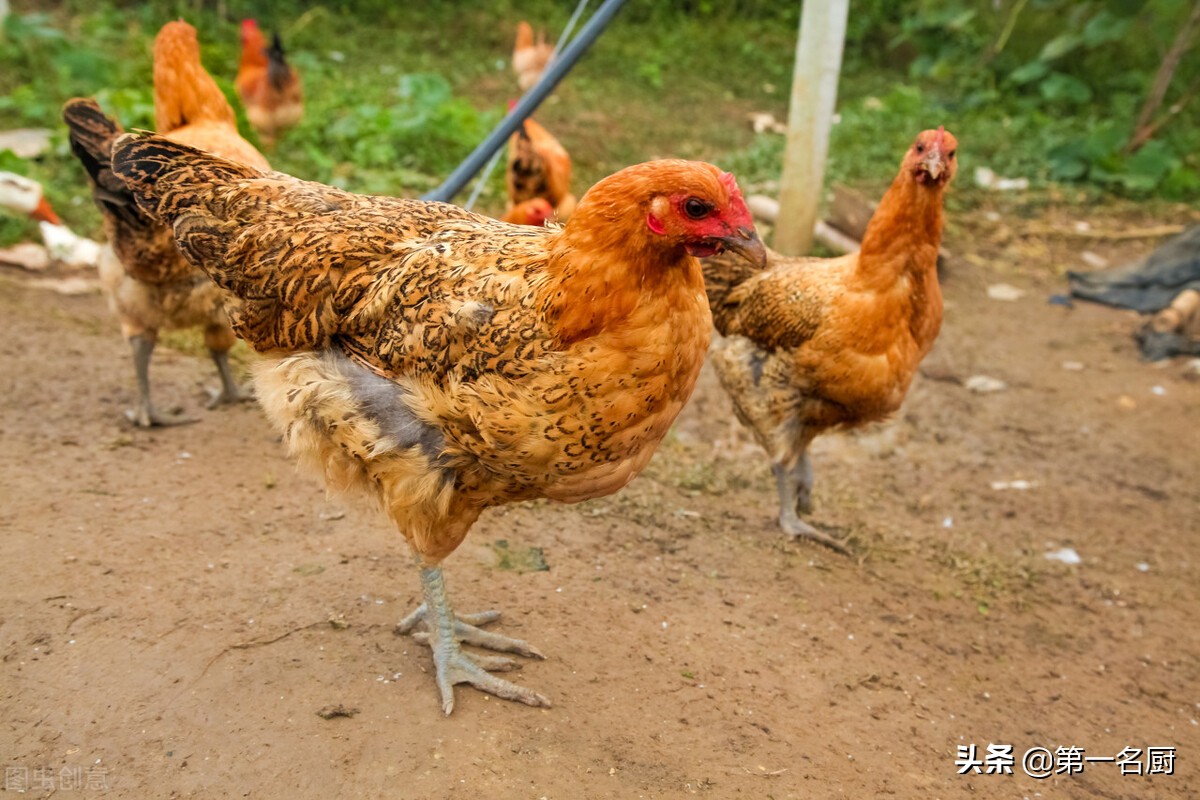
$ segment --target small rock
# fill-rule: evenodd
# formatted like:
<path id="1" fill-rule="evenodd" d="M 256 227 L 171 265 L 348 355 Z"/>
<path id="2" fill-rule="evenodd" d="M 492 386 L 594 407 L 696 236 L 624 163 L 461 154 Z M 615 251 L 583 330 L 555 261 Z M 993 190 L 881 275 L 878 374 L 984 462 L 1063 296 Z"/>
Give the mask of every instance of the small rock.
<path id="1" fill-rule="evenodd" d="M 1150 388 L 1151 393 L 1157 396 L 1166 396 L 1166 388 L 1160 385 L 1155 385 Z"/>
<path id="2" fill-rule="evenodd" d="M 1006 390 L 1009 386 L 1002 380 L 984 375 L 972 375 L 964 381 L 964 386 L 970 391 L 981 394 L 998 392 Z"/>
<path id="3" fill-rule="evenodd" d="M 1095 269 L 1101 269 L 1107 267 L 1110 263 L 1108 259 L 1091 251 L 1085 250 L 1079 255 L 1085 264 Z"/>
<path id="4" fill-rule="evenodd" d="M 1069 371 L 1082 371 L 1085 369 L 1085 365 L 1081 362 L 1075 361 L 1066 361 L 1062 363 L 1062 369 Z"/>
<path id="5" fill-rule="evenodd" d="M 987 295 L 990 299 L 1009 302 L 1019 300 L 1025 293 L 1024 291 L 1008 284 L 1002 283 L 992 285 L 987 288 Z"/>
<path id="6" fill-rule="evenodd" d="M 1139 571 L 1144 573 L 1149 571 L 1150 567 L 1148 563 L 1144 562 L 1140 562 L 1135 564 L 1135 568 Z"/>
<path id="7" fill-rule="evenodd" d="M 1072 548 L 1067 547 L 1058 550 L 1045 553 L 1044 557 L 1048 560 L 1058 561 L 1065 564 L 1072 565 L 1080 564 L 1082 560 L 1078 553 Z"/>
<path id="8" fill-rule="evenodd" d="M 1136 401 L 1131 397 L 1127 395 L 1122 395 L 1118 398 L 1117 403 L 1118 407 L 1124 410 L 1134 410 L 1137 406 Z"/>

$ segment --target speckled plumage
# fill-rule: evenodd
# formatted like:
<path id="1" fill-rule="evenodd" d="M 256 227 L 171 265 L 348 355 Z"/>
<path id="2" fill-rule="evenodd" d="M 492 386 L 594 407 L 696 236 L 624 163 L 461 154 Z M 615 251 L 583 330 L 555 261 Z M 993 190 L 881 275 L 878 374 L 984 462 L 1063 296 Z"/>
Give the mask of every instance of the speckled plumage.
<path id="1" fill-rule="evenodd" d="M 935 266 L 942 232 L 942 195 L 955 169 L 955 138 L 947 133 L 939 140 L 946 167 L 941 179 L 922 178 L 921 166 L 940 132 L 928 131 L 918 137 L 872 219 L 859 252 L 833 259 L 789 258 L 770 251 L 766 271 L 756 271 L 726 255 L 704 260 L 703 268 L 715 325 L 724 338 L 713 345 L 712 360 L 742 422 L 750 428 L 770 457 L 781 484 L 781 523 L 793 534 L 817 537 L 796 515 L 796 505 L 807 511 L 811 480 L 806 451 L 813 438 L 831 428 L 856 426 L 884 418 L 900 407 L 919 364 L 934 343 L 942 321 L 942 300 Z"/>

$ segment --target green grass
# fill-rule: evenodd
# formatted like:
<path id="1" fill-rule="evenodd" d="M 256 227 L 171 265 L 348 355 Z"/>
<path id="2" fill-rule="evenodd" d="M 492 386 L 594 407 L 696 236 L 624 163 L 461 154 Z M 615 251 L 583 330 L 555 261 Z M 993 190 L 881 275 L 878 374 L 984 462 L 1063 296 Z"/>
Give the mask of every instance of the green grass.
<path id="1" fill-rule="evenodd" d="M 168 20 L 184 17 L 198 28 L 205 65 L 228 92 L 237 68 L 240 18 L 255 16 L 264 28 L 281 30 L 292 62 L 305 78 L 306 118 L 267 155 L 278 170 L 364 192 L 414 196 L 438 184 L 497 121 L 517 89 L 508 63 L 516 20 L 526 18 L 556 34 L 575 4 L 548 0 L 473 0 L 420 4 L 349 2 L 323 4 L 229 0 L 214 7 L 201 1 L 145 3 L 71 0 L 54 4 L 17 1 L 0 40 L 0 128 L 39 126 L 56 130 L 54 151 L 33 163 L 0 152 L 0 167 L 41 180 L 61 216 L 79 231 L 98 237 L 100 225 L 81 170 L 68 151 L 58 110 L 70 96 L 94 96 L 127 127 L 152 128 L 151 47 L 155 31 Z M 745 120 L 749 111 L 766 111 L 785 119 L 796 32 L 796 9 L 748 0 L 728 3 L 632 1 L 538 114 L 574 156 L 576 190 L 630 163 L 657 157 L 705 158 L 735 170 L 744 184 L 764 185 L 778 179 L 782 136 L 752 134 Z M 952 77 L 914 76 L 915 55 L 888 43 L 906 21 L 874 0 L 855 7 L 839 91 L 840 122 L 833 131 L 827 178 L 874 189 L 886 185 L 915 133 L 942 123 L 959 137 L 963 175 L 958 190 L 970 197 L 969 172 L 985 164 L 1004 176 L 1028 176 L 1038 188 L 1051 184 L 1050 152 L 1079 140 L 1101 123 L 1100 99 L 1067 113 L 1050 111 L 1010 87 L 968 86 Z M 1183 117 L 1170 127 L 1171 147 L 1185 154 L 1179 169 L 1197 169 L 1196 127 Z M 502 169 L 495 171 L 483 194 L 479 210 L 495 213 L 503 207 Z M 0 245 L 35 234 L 31 224 L 0 216 Z M 1105 196 L 1103 186 L 1084 184 L 1089 203 Z M 1121 97 L 1136 97 L 1131 86 L 1121 84 Z"/>

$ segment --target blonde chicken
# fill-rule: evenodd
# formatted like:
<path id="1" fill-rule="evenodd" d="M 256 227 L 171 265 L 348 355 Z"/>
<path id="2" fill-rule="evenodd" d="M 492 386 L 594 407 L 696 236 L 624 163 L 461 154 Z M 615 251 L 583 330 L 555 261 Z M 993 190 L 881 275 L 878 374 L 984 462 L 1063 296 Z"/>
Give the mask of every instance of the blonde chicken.
<path id="1" fill-rule="evenodd" d="M 121 322 L 122 331 L 131 346 L 138 386 L 138 403 L 127 415 L 137 426 L 172 425 L 191 420 L 160 414 L 151 401 L 149 370 L 151 357 L 160 329 L 202 327 L 205 341 L 219 372 L 222 388 L 213 397 L 212 404 L 241 401 L 247 397 L 233 378 L 227 355 L 235 341 L 219 289 L 177 251 L 171 230 L 143 213 L 111 169 L 111 147 L 123 130 L 91 100 L 74 99 L 63 108 L 72 148 L 92 182 L 94 199 L 101 210 L 112 253 L 100 257 L 100 279 Z M 154 91 L 157 129 L 168 137 L 264 170 L 269 167 L 264 157 L 237 133 L 233 110 L 202 65 L 195 30 L 185 22 L 169 22 L 157 36 L 154 49 Z"/>
<path id="2" fill-rule="evenodd" d="M 572 165 L 569 155 L 557 139 L 535 120 L 526 118 L 509 140 L 506 181 L 509 203 L 509 214 L 522 205 L 541 199 L 547 202 L 560 222 L 566 222 L 573 213 L 577 200 L 570 190 Z"/>
<path id="3" fill-rule="evenodd" d="M 235 81 L 235 88 L 245 107 L 247 119 L 268 147 L 273 147 L 281 133 L 299 123 L 304 111 L 302 83 L 298 74 L 287 62 L 279 35 L 275 32 L 269 45 L 254 19 L 245 19 L 241 26 L 242 55 Z"/>
<path id="4" fill-rule="evenodd" d="M 544 31 L 537 31 L 536 38 L 530 23 L 521 20 L 518 24 L 512 59 L 512 65 L 517 77 L 520 89 L 525 92 L 537 82 L 550 62 L 555 47 L 546 41 Z"/>
<path id="5" fill-rule="evenodd" d="M 445 713 L 454 708 L 454 684 L 467 683 L 494 695 L 537 706 L 549 705 L 544 696 L 488 673 L 516 666 L 508 657 L 467 655 L 459 643 L 540 658 L 533 646 L 477 627 L 498 617 L 495 611 L 455 617 L 447 597 L 440 563 L 457 548 L 484 508 L 539 496 L 573 503 L 617 491 L 641 471 L 692 391 L 709 341 L 711 324 L 698 257 L 730 249 L 756 260 L 765 255 L 733 177 L 703 163 L 663 160 L 628 168 L 594 186 L 565 227 L 539 228 L 511 225 L 441 203 L 363 196 L 238 165 L 158 137 L 125 138 L 115 147 L 114 168 L 147 212 L 173 227 L 180 250 L 239 300 L 231 309 L 236 331 L 265 356 L 256 375 L 257 396 L 294 454 L 323 473 L 328 488 L 358 490 L 379 503 L 416 554 L 425 602 L 400 625 L 405 632 L 423 622 Z"/>
<path id="6" fill-rule="evenodd" d="M 831 429 L 852 427 L 884 418 L 899 409 L 918 366 L 932 346 L 941 326 L 943 310 L 936 265 L 943 224 L 943 196 L 957 169 L 955 137 L 941 128 L 921 133 L 905 155 L 899 173 L 871 219 L 859 252 L 833 259 L 787 258 L 769 250 L 768 268 L 761 271 L 725 256 L 704 261 L 704 273 L 715 325 L 724 338 L 713 347 L 712 361 L 741 421 L 751 429 L 771 460 L 780 502 L 779 523 L 790 536 L 809 538 L 842 551 L 842 544 L 800 519 L 810 509 L 813 474 L 807 448 L 816 436 Z"/>

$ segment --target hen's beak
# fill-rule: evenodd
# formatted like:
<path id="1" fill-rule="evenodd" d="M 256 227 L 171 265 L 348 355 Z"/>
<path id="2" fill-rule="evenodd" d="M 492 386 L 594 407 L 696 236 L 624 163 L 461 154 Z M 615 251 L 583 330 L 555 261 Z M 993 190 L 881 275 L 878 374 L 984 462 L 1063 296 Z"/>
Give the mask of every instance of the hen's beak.
<path id="1" fill-rule="evenodd" d="M 932 180 L 937 181 L 946 170 L 947 166 L 946 162 L 940 147 L 935 145 L 928 151 L 923 159 L 920 163 L 921 168 L 929 175 Z"/>
<path id="2" fill-rule="evenodd" d="M 726 249 L 734 252 L 761 269 L 765 268 L 767 264 L 767 253 L 764 245 L 756 232 L 753 228 L 738 228 L 736 234 L 718 239 Z"/>

